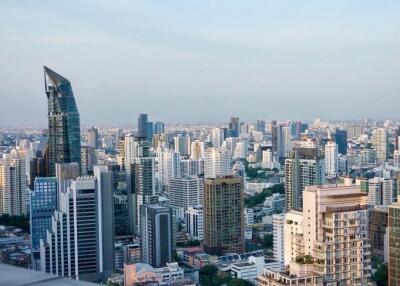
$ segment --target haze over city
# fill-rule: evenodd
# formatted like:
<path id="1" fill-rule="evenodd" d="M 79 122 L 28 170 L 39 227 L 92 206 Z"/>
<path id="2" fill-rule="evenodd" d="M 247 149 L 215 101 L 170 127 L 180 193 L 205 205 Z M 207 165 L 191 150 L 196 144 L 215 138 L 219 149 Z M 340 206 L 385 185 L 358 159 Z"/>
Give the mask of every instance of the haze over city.
<path id="1" fill-rule="evenodd" d="M 36 124 L 46 125 L 46 110 L 42 67 L 46 65 L 58 71 L 74 83 L 73 88 L 83 124 L 129 125 L 134 123 L 135 114 L 145 111 L 168 123 L 203 122 L 222 122 L 233 113 L 246 120 L 265 118 L 309 120 L 319 117 L 326 119 L 398 118 L 400 64 L 399 1 L 334 1 L 330 3 L 318 1 L 254 1 L 250 3 L 238 1 L 104 1 L 0 1 L 0 98 L 10 106 L 20 106 L 3 110 L 0 115 L 0 126 Z M 383 110 L 375 107 L 379 104 L 388 103 Z"/>

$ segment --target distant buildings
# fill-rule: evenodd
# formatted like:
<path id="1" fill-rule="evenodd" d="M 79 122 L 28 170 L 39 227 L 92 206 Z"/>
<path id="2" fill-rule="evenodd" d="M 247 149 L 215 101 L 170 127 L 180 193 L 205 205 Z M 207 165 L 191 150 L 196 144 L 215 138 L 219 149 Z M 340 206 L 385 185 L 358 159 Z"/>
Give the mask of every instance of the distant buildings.
<path id="1" fill-rule="evenodd" d="M 227 177 L 208 178 L 205 180 L 204 193 L 204 238 L 203 240 L 204 248 L 207 253 L 220 255 L 227 253 L 240 253 L 244 251 L 244 222 L 243 211 L 244 207 L 243 188 L 243 183 L 241 177 L 225 176 Z"/>
<path id="2" fill-rule="evenodd" d="M 140 113 L 138 119 L 138 130 L 137 137 L 144 139 L 148 139 L 147 137 L 148 115 L 143 113 Z"/>
<path id="3" fill-rule="evenodd" d="M 376 153 L 378 161 L 382 163 L 386 161 L 388 159 L 389 149 L 388 145 L 389 143 L 389 136 L 387 130 L 384 128 L 377 128 L 372 131 L 372 135 L 371 139 L 373 148 L 375 149 L 377 153 Z"/>
<path id="4" fill-rule="evenodd" d="M 98 129 L 94 127 L 91 127 L 87 132 L 87 146 L 94 148 L 94 149 L 98 149 L 99 147 L 99 136 Z"/>
<path id="5" fill-rule="evenodd" d="M 80 164 L 81 158 L 81 154 L 80 119 L 70 81 L 60 75 L 47 67 L 44 67 L 45 77 L 45 89 L 48 100 L 48 127 L 49 137 L 48 144 L 49 176 L 55 176 L 55 163 L 66 163 L 75 162 Z"/>

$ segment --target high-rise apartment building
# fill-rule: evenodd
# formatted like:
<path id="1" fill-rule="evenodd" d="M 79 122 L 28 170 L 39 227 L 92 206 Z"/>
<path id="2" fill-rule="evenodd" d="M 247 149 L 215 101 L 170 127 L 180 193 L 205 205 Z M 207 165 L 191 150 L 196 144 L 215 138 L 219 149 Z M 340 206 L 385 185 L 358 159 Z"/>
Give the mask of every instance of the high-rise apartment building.
<path id="1" fill-rule="evenodd" d="M 26 152 L 18 149 L 14 149 L 8 154 L 3 154 L 3 158 L 0 161 L 0 215 L 7 214 L 11 216 L 18 215 L 16 216 L 26 215 L 28 210 L 28 188 L 26 166 Z"/>
<path id="2" fill-rule="evenodd" d="M 377 151 L 376 152 L 377 160 L 381 163 L 386 162 L 388 158 L 389 150 L 389 146 L 388 148 L 389 142 L 389 138 L 388 131 L 384 128 L 377 128 L 372 131 L 372 135 L 371 139 L 373 148 Z"/>
<path id="3" fill-rule="evenodd" d="M 170 179 L 169 192 L 170 205 L 173 207 L 183 208 L 186 209 L 189 207 L 198 205 L 203 203 L 203 195 L 204 185 L 202 179 L 196 176 L 186 176 L 181 178 L 174 178 Z"/>
<path id="4" fill-rule="evenodd" d="M 274 214 L 273 217 L 273 249 L 274 259 L 283 265 L 284 261 L 284 244 L 285 238 L 284 234 L 285 218 L 285 214 Z"/>
<path id="5" fill-rule="evenodd" d="M 363 132 L 363 126 L 359 124 L 350 124 L 352 125 L 347 125 L 346 128 L 347 134 L 349 138 L 356 138 L 360 137 Z"/>
<path id="6" fill-rule="evenodd" d="M 371 247 L 371 253 L 372 257 L 377 258 L 383 263 L 386 255 L 385 250 L 387 247 L 387 241 L 386 232 L 388 224 L 388 211 L 387 207 L 373 207 L 375 208 L 370 208 L 369 213 L 369 226 L 368 228 L 369 232 L 369 236 Z"/>
<path id="7" fill-rule="evenodd" d="M 88 175 L 93 174 L 94 165 L 96 164 L 96 159 L 95 148 L 88 146 L 82 146 L 81 149 L 81 174 L 84 175 Z"/>
<path id="8" fill-rule="evenodd" d="M 191 145 L 190 159 L 195 160 L 203 159 L 205 151 L 204 142 L 197 140 L 196 140 L 192 142 Z"/>
<path id="9" fill-rule="evenodd" d="M 179 152 L 181 156 L 188 156 L 190 155 L 191 139 L 189 136 L 179 135 L 174 137 L 174 146 L 175 152 Z"/>
<path id="10" fill-rule="evenodd" d="M 211 178 L 205 179 L 204 190 L 204 201 L 203 205 L 204 215 L 204 248 L 207 253 L 221 255 L 227 253 L 240 253 L 244 251 L 244 188 L 242 179 L 240 177 L 228 176 L 223 177 Z"/>
<path id="11" fill-rule="evenodd" d="M 95 127 L 91 127 L 87 132 L 87 146 L 91 147 L 95 149 L 97 149 L 100 147 L 99 144 L 99 136 L 98 129 Z"/>
<path id="12" fill-rule="evenodd" d="M 191 239 L 200 241 L 203 240 L 204 226 L 203 211 L 203 207 L 200 203 L 200 205 L 193 206 L 189 206 L 185 213 L 186 229 Z"/>
<path id="13" fill-rule="evenodd" d="M 177 178 L 181 177 L 181 170 L 180 161 L 181 163 L 180 153 L 163 147 L 159 147 L 156 151 L 157 170 L 156 175 L 160 189 L 167 191 L 169 185 L 172 178 Z"/>
<path id="14" fill-rule="evenodd" d="M 313 141 L 310 140 L 306 141 L 297 141 L 293 147 L 293 150 L 285 162 L 285 184 L 286 206 L 286 210 L 289 211 L 293 209 L 298 210 L 302 210 L 303 198 L 303 191 L 306 186 L 321 185 L 325 183 L 325 161 L 317 143 Z"/>
<path id="15" fill-rule="evenodd" d="M 395 286 L 400 285 L 400 224 L 400 197 L 399 195 L 397 202 L 393 204 L 388 207 L 388 239 L 389 243 L 388 248 L 388 286 Z"/>
<path id="16" fill-rule="evenodd" d="M 338 145 L 334 142 L 329 140 L 325 146 L 325 171 L 327 176 L 329 177 L 333 177 L 337 176 L 338 170 Z"/>
<path id="17" fill-rule="evenodd" d="M 60 75 L 47 67 L 44 67 L 45 81 L 45 89 L 48 100 L 48 126 L 49 138 L 48 142 L 49 168 L 49 176 L 55 176 L 55 163 L 66 163 L 75 162 L 80 164 L 81 154 L 80 119 L 70 81 Z"/>
<path id="18" fill-rule="evenodd" d="M 141 219 L 140 227 L 142 254 L 142 262 L 149 264 L 154 267 L 161 267 L 172 261 L 173 249 L 172 213 L 170 208 L 155 204 L 150 204 L 146 205 L 142 205 L 140 209 L 140 221 Z"/>
<path id="19" fill-rule="evenodd" d="M 368 198 L 360 189 L 358 185 L 345 184 L 340 185 L 332 185 L 314 186 L 306 187 L 303 198 L 303 234 L 304 250 L 303 254 L 313 256 L 317 273 L 324 275 L 327 285 L 367 285 L 368 281 L 371 276 L 371 262 L 370 243 L 368 233 Z"/>
<path id="20" fill-rule="evenodd" d="M 226 176 L 231 174 L 231 154 L 226 149 L 220 148 L 208 148 L 205 153 L 204 170 L 204 178 L 215 178 L 219 176 Z"/>

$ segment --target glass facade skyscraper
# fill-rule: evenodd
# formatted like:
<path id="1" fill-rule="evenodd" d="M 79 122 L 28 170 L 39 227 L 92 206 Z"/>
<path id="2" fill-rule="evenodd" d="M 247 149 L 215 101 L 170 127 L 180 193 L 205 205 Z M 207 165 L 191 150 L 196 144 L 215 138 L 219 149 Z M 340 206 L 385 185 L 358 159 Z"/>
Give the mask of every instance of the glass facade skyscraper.
<path id="1" fill-rule="evenodd" d="M 81 149 L 80 126 L 80 119 L 78 110 L 75 101 L 70 81 L 47 67 L 44 67 L 45 85 L 45 89 L 48 100 L 48 117 L 49 147 L 48 151 L 49 159 L 49 176 L 55 176 L 55 163 L 66 163 L 75 162 L 80 165 L 81 158 L 80 153 Z"/>

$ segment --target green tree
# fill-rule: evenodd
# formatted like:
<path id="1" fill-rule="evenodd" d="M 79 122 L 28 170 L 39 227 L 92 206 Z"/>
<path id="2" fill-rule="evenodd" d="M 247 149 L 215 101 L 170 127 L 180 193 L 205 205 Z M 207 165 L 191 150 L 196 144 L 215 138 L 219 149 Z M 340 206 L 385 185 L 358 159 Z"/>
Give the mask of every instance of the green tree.
<path id="1" fill-rule="evenodd" d="M 273 247 L 273 235 L 271 234 L 265 234 L 263 238 L 263 245 L 265 248 L 269 248 Z"/>
<path id="2" fill-rule="evenodd" d="M 373 277 L 373 279 L 377 284 L 379 286 L 387 286 L 388 284 L 388 265 L 385 263 L 381 263 L 377 266 L 377 270 L 375 273 Z"/>

